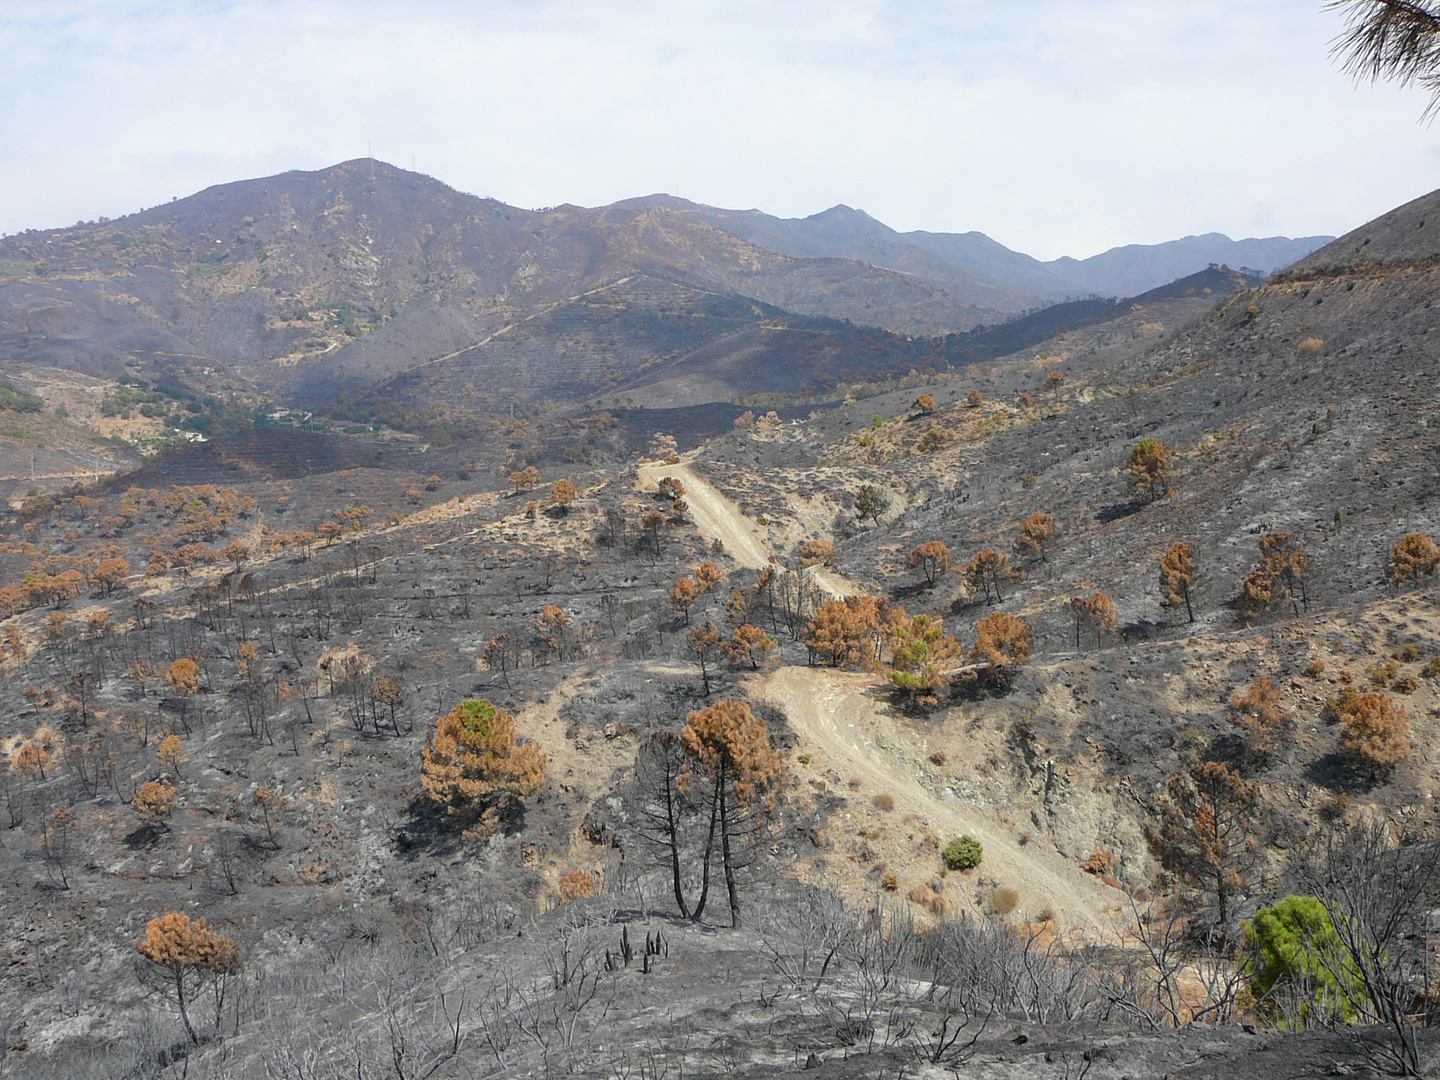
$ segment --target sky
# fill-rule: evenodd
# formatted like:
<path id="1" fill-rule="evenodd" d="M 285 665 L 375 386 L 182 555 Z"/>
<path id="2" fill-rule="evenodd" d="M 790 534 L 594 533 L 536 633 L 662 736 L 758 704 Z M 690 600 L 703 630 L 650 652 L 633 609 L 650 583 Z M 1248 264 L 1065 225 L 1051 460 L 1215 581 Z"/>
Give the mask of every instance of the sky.
<path id="1" fill-rule="evenodd" d="M 594 205 L 664 190 L 700 202 L 800 217 L 845 202 L 901 230 L 982 231 L 1005 245 L 1045 259 L 1214 231 L 1234 236 L 1339 234 L 1440 185 L 1440 130 L 1418 123 L 1427 101 L 1421 91 L 1352 81 L 1329 55 L 1340 17 L 1317 0 L 579 0 L 0 0 L 0 233 L 117 216 L 219 183 L 367 156 L 426 173 L 464 191 L 521 206 Z"/>

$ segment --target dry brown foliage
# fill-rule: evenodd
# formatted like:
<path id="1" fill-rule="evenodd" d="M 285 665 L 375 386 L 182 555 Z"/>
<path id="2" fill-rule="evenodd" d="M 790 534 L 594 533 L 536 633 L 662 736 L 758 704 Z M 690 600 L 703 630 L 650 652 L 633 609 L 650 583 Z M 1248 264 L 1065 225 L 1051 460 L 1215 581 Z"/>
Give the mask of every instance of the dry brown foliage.
<path id="1" fill-rule="evenodd" d="M 1343 702 L 1339 708 L 1342 726 L 1340 742 L 1344 749 L 1359 760 L 1374 774 L 1379 774 L 1404 760 L 1412 750 L 1406 709 L 1389 695 L 1379 691 L 1370 691 Z"/>
<path id="2" fill-rule="evenodd" d="M 1301 544 L 1287 531 L 1277 530 L 1259 538 L 1260 560 L 1257 566 L 1241 583 L 1236 610 L 1241 619 L 1253 619 L 1290 599 L 1295 614 L 1299 615 L 1302 605 L 1308 611 L 1309 559 Z"/>
<path id="3" fill-rule="evenodd" d="M 514 720 L 510 714 L 483 699 L 466 700 L 439 719 L 435 731 L 428 734 L 422 752 L 422 785 L 426 796 L 454 817 L 475 822 L 472 831 L 479 835 L 492 830 L 498 824 L 501 813 L 518 800 L 538 790 L 544 780 L 547 756 L 532 743 L 516 744 Z"/>
<path id="4" fill-rule="evenodd" d="M 1165 497 L 1171 492 L 1167 476 L 1169 465 L 1168 451 L 1162 440 L 1152 437 L 1145 437 L 1135 442 L 1126 461 L 1127 481 L 1137 492 L 1141 499 L 1148 502 Z"/>
<path id="5" fill-rule="evenodd" d="M 198 665 L 189 657 L 181 657 L 172 662 L 166 671 L 165 680 L 166 684 L 178 693 L 188 697 L 198 692 L 200 687 L 200 673 Z"/>
<path id="6" fill-rule="evenodd" d="M 906 564 L 909 569 L 920 569 L 928 585 L 933 587 L 941 575 L 950 567 L 951 553 L 948 547 L 942 541 L 936 540 L 917 545 L 907 556 Z"/>
<path id="7" fill-rule="evenodd" d="M 32 779 L 46 780 L 46 769 L 52 765 L 52 755 L 40 744 L 27 741 L 12 753 L 9 764 L 12 772 L 18 773 Z"/>
<path id="8" fill-rule="evenodd" d="M 1245 731 L 1251 753 L 1263 761 L 1280 744 L 1288 738 L 1293 727 L 1293 718 L 1281 703 L 1280 688 L 1266 677 L 1257 677 L 1245 690 L 1232 696 L 1229 722 Z"/>
<path id="9" fill-rule="evenodd" d="M 919 452 L 926 453 L 931 453 L 944 447 L 949 441 L 949 437 L 937 427 L 931 427 L 917 440 L 916 447 Z"/>
<path id="10" fill-rule="evenodd" d="M 828 564 L 833 557 L 835 549 L 833 543 L 827 540 L 817 538 L 804 542 L 799 549 L 799 554 L 803 565 L 808 566 Z"/>
<path id="11" fill-rule="evenodd" d="M 533 466 L 527 466 L 522 470 L 518 470 L 510 474 L 509 481 L 518 490 L 528 490 L 534 487 L 541 479 L 541 473 Z"/>
<path id="12" fill-rule="evenodd" d="M 173 809 L 176 797 L 176 787 L 165 781 L 150 781 L 138 787 L 131 801 L 132 810 L 143 820 L 149 823 L 158 825 L 168 817 Z"/>
<path id="13" fill-rule="evenodd" d="M 976 643 L 970 654 L 972 662 L 986 665 L 985 676 L 992 682 L 1005 681 L 1028 661 L 1033 647 L 1033 635 L 1028 625 L 1023 619 L 1005 612 L 996 611 L 976 623 Z"/>
<path id="14" fill-rule="evenodd" d="M 724 580 L 724 574 L 717 564 L 711 561 L 705 561 L 695 568 L 694 577 L 696 583 L 702 592 L 709 592 Z"/>
<path id="15" fill-rule="evenodd" d="M 599 893 L 599 883 L 595 876 L 583 869 L 575 869 L 559 877 L 557 896 L 558 902 L 563 905 L 577 900 L 595 898 Z"/>
<path id="16" fill-rule="evenodd" d="M 1037 558 L 1044 562 L 1046 552 L 1055 537 L 1055 525 L 1051 515 L 1044 512 L 1036 512 L 1027 516 L 1021 524 L 1019 533 L 1014 544 L 1016 552 L 1023 558 Z"/>
<path id="17" fill-rule="evenodd" d="M 1440 547 L 1430 535 L 1409 532 L 1392 546 L 1390 560 L 1385 572 L 1388 580 L 1395 584 L 1417 581 L 1423 577 L 1433 577 L 1440 566 Z"/>
<path id="18" fill-rule="evenodd" d="M 157 748 L 157 758 L 162 764 L 171 769 L 178 775 L 180 771 L 180 766 L 186 761 L 188 756 L 182 742 L 176 734 L 170 734 L 163 739 Z"/>
<path id="19" fill-rule="evenodd" d="M 1167 781 L 1167 793 L 1160 806 L 1161 825 L 1157 828 L 1146 826 L 1145 835 L 1153 853 L 1165 867 L 1215 896 L 1219 924 L 1223 931 L 1228 925 L 1233 898 L 1245 888 L 1245 876 L 1257 858 L 1256 829 L 1260 803 L 1259 787 L 1220 762 L 1199 763 Z"/>
<path id="20" fill-rule="evenodd" d="M 1160 567 L 1159 584 L 1166 604 L 1173 607 L 1184 603 L 1189 621 L 1194 622 L 1193 608 L 1191 604 L 1191 589 L 1196 569 L 1192 546 L 1187 541 L 1179 541 L 1170 545 L 1162 557 Z"/>
<path id="21" fill-rule="evenodd" d="M 1097 591 L 1089 596 L 1072 598 L 1067 604 L 1075 623 L 1076 648 L 1080 648 L 1081 626 L 1089 626 L 1094 630 L 1098 647 L 1102 632 L 1113 631 L 1118 624 L 1118 613 L 1112 599 L 1106 594 Z"/>
<path id="22" fill-rule="evenodd" d="M 569 479 L 560 479 L 553 483 L 551 489 L 551 497 L 553 502 L 563 509 L 567 509 L 576 499 L 578 492 L 574 484 Z"/>
<path id="23" fill-rule="evenodd" d="M 987 604 L 991 603 L 992 593 L 995 601 L 1003 601 L 1002 584 L 1021 576 L 1010 566 L 1010 557 L 989 546 L 979 551 L 964 567 L 967 586 L 973 591 L 983 591 Z"/>
<path id="24" fill-rule="evenodd" d="M 748 623 L 737 626 L 730 638 L 722 642 L 721 648 L 734 666 L 738 668 L 748 662 L 753 670 L 758 670 L 759 665 L 778 644 L 762 628 Z"/>
<path id="25" fill-rule="evenodd" d="M 164 980 L 175 999 L 188 1035 L 194 1044 L 200 1041 L 191 1023 L 188 1008 L 194 996 L 205 983 L 212 983 L 240 972 L 243 966 L 240 952 L 233 942 L 210 929 L 203 918 L 193 921 L 182 912 L 170 912 L 147 922 L 145 937 L 135 941 L 135 951 L 164 974 Z"/>
<path id="26" fill-rule="evenodd" d="M 689 621 L 689 609 L 702 593 L 701 587 L 693 578 L 686 576 L 678 579 L 672 586 L 669 592 L 669 603 L 675 610 L 684 614 L 687 625 Z"/>
<path id="27" fill-rule="evenodd" d="M 890 613 L 887 601 L 878 597 L 865 596 L 822 602 L 811 619 L 805 641 L 820 662 L 839 667 L 854 667 L 878 660 L 880 650 L 887 636 Z"/>

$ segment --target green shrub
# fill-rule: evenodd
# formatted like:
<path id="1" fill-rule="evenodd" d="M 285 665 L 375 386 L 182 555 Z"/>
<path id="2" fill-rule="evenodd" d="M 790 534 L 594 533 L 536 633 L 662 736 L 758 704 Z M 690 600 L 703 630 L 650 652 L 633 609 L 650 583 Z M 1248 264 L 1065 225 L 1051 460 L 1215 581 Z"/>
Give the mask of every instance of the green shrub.
<path id="1" fill-rule="evenodd" d="M 0 379 L 0 409 L 24 413 L 35 413 L 42 410 L 44 403 L 40 397 L 22 389 L 8 380 Z"/>
<path id="2" fill-rule="evenodd" d="M 1272 1022 L 1302 1026 L 1348 1021 L 1356 1015 L 1354 1002 L 1364 994 L 1358 976 L 1322 902 L 1313 896 L 1289 895 L 1271 907 L 1261 907 L 1253 920 L 1245 923 L 1244 968 L 1257 1012 Z"/>
<path id="3" fill-rule="evenodd" d="M 961 871 L 971 869 L 981 864 L 983 857 L 983 849 L 981 844 L 974 836 L 964 835 L 951 840 L 944 850 L 943 856 L 946 867 L 951 870 Z"/>

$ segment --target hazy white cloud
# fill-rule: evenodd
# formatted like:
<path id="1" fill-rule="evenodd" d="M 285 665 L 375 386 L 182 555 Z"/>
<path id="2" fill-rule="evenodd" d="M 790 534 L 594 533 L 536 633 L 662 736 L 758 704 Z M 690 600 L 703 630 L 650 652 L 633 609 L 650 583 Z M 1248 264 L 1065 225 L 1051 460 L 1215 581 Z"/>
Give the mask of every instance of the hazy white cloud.
<path id="1" fill-rule="evenodd" d="M 219 182 L 363 156 L 369 141 L 377 157 L 519 205 L 596 204 L 663 189 L 711 203 L 799 216 L 845 201 L 899 228 L 984 231 L 1006 244 L 1047 258 L 1211 230 L 1241 235 L 1339 232 L 1433 187 L 1440 135 L 1415 123 L 1425 102 L 1416 91 L 1353 86 L 1326 55 L 1339 24 L 1316 0 L 1007 0 L 740 0 L 679 3 L 654 0 L 217 0 L 189 3 L 135 0 L 0 0 L 0 231 L 120 214 Z"/>

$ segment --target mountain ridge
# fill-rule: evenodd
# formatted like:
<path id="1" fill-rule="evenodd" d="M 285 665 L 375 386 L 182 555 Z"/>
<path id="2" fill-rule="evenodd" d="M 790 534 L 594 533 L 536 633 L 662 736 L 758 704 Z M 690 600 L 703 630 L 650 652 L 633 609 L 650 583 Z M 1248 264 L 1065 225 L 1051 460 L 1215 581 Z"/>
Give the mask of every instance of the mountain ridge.
<path id="1" fill-rule="evenodd" d="M 1133 296 L 1218 263 L 1270 272 L 1279 270 L 1335 238 L 1327 236 L 1245 238 L 1237 241 L 1219 232 L 1193 234 L 1160 243 L 1120 245 L 1081 260 L 1067 255 L 1046 262 L 1008 248 L 981 231 L 952 233 L 921 230 L 899 232 L 864 211 L 841 203 L 802 218 L 778 218 L 757 209 L 727 210 L 666 195 L 650 195 L 612 205 L 662 205 L 695 214 L 754 242 L 790 254 L 848 256 L 899 269 L 910 259 L 916 275 L 942 280 L 949 271 L 957 282 L 1032 294 L 1036 301 L 1069 299 L 1094 293 L 1115 296 Z M 923 261 L 927 255 L 944 263 L 944 268 Z"/>
<path id="2" fill-rule="evenodd" d="M 569 204 L 533 211 L 466 194 L 440 181 L 367 158 L 319 169 L 230 182 L 120 219 L 0 238 L 0 356 L 12 363 L 71 368 L 96 377 L 179 381 L 197 393 L 314 404 L 373 388 L 525 326 L 534 368 L 498 368 L 486 387 L 512 402 L 548 396 L 533 380 L 537 370 L 563 379 L 567 347 L 598 357 L 624 342 L 594 394 L 625 385 L 640 372 L 698 350 L 738 378 L 763 354 L 779 363 L 774 341 L 806 342 L 804 369 L 822 380 L 842 370 L 882 372 L 916 366 L 910 339 L 933 340 L 1002 322 L 1079 290 L 1058 282 L 1055 269 L 979 234 L 899 233 L 860 210 L 838 204 L 802 220 L 722 210 L 667 196 L 648 196 L 593 208 Z M 724 309 L 751 325 L 686 337 L 686 328 L 707 325 L 707 293 L 729 297 Z M 1217 254 L 1179 240 L 1161 253 L 1175 267 Z M 1131 248 L 1114 259 L 1117 273 L 1140 274 L 1149 249 Z M 614 287 L 638 273 L 665 284 L 645 289 Z M 532 333 L 543 326 L 557 336 L 541 341 Z"/>

